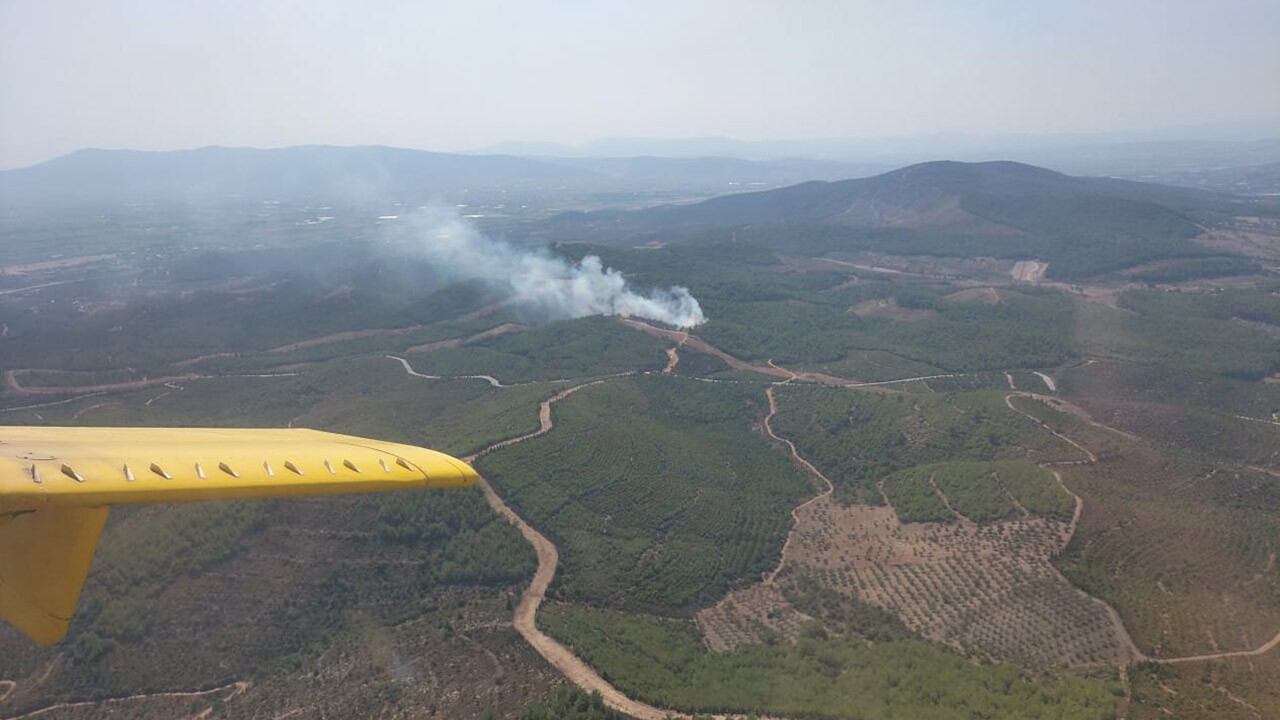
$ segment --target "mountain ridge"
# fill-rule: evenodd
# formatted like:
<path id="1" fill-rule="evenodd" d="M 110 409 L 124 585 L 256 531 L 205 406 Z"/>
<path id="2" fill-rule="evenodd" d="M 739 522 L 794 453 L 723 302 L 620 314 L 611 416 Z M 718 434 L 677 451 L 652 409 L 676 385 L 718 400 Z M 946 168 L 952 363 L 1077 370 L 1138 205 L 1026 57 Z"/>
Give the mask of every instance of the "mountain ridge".
<path id="1" fill-rule="evenodd" d="M 0 205 L 15 207 L 50 203 L 187 202 L 217 201 L 232 197 L 271 200 L 396 200 L 422 202 L 439 193 L 474 188 L 519 188 L 613 190 L 652 186 L 697 188 L 704 196 L 755 183 L 773 187 L 815 177 L 832 179 L 883 170 L 883 166 L 856 166 L 837 162 L 805 160 L 759 162 L 730 158 L 678 158 L 544 159 L 499 155 L 467 155 L 373 145 L 369 146 L 304 145 L 275 149 L 211 146 L 186 150 L 158 151 L 84 149 L 26 168 L 0 171 Z"/>

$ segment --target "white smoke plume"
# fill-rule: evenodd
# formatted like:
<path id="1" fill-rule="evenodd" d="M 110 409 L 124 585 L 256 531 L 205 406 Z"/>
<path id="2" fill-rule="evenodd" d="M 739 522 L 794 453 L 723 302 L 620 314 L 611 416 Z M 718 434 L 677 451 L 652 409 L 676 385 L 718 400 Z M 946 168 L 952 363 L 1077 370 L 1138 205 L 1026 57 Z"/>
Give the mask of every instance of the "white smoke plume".
<path id="1" fill-rule="evenodd" d="M 565 319 L 597 315 L 615 315 L 650 319 L 680 328 L 691 328 L 706 321 L 698 302 L 685 287 L 656 288 L 643 293 L 634 291 L 619 271 L 604 267 L 600 257 L 590 255 L 574 264 L 543 249 L 522 248 L 487 237 L 459 218 L 444 211 L 424 211 L 412 217 L 409 224 L 414 236 L 414 250 L 422 253 L 445 274 L 457 280 L 478 280 L 509 286 L 520 303 L 537 308 L 552 318 Z"/>

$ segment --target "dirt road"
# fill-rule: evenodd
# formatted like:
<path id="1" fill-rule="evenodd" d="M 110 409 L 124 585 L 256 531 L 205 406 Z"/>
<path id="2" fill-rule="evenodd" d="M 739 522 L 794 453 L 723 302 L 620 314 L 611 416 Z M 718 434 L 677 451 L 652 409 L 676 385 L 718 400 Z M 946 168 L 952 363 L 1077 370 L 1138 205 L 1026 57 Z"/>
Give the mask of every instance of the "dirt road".
<path id="1" fill-rule="evenodd" d="M 86 393 L 138 389 L 153 385 L 201 379 L 211 377 L 206 375 L 192 374 L 165 376 L 154 378 L 143 378 L 138 380 L 76 386 L 23 386 L 19 380 L 20 375 L 38 371 L 30 369 L 15 369 L 4 371 L 4 384 L 17 395 L 52 395 L 76 393 Z M 63 371 L 38 370 L 44 373 L 59 373 Z"/>
<path id="2" fill-rule="evenodd" d="M 1014 392 L 1005 395 L 1005 403 L 1010 409 L 1028 418 L 1048 432 L 1074 447 L 1086 455 L 1089 463 L 1097 462 L 1097 456 L 1090 450 L 1078 442 L 1058 432 L 1034 416 L 1016 407 L 1012 402 L 1012 398 L 1016 396 L 1039 398 L 1032 393 Z"/>
<path id="3" fill-rule="evenodd" d="M 230 690 L 230 692 L 220 700 L 225 704 L 242 693 L 251 685 L 248 681 L 238 681 L 206 690 L 165 692 L 139 694 L 87 701 L 59 703 L 47 706 L 17 716 L 7 716 L 2 720 L 24 720 L 60 710 L 80 708 L 91 708 L 104 709 L 109 706 L 119 704 L 129 704 L 141 701 L 160 699 L 174 699 L 206 697 Z"/>
<path id="4" fill-rule="evenodd" d="M 717 357 L 734 369 L 751 371 L 783 379 L 787 379 L 792 376 L 787 371 L 774 367 L 764 367 L 750 364 L 715 347 L 700 338 L 685 331 L 666 330 L 640 321 L 628 318 L 622 318 L 621 322 L 641 331 L 660 337 L 674 341 L 682 345 L 686 344 L 694 350 Z"/>
<path id="5" fill-rule="evenodd" d="M 793 459 L 804 467 L 814 476 L 821 480 L 825 484 L 826 489 L 792 509 L 793 526 L 786 539 L 780 553 L 778 565 L 766 575 L 765 580 L 768 584 L 773 584 L 784 563 L 787 550 L 791 544 L 796 533 L 799 522 L 799 512 L 809 505 L 831 495 L 834 490 L 834 486 L 827 477 L 813 465 L 799 454 L 795 444 L 789 439 L 777 435 L 771 425 L 771 421 L 778 411 L 773 386 L 766 388 L 766 394 L 769 406 L 769 413 L 765 418 L 763 424 L 767 434 L 775 440 L 786 444 Z"/>
<path id="6" fill-rule="evenodd" d="M 533 580 L 523 593 L 513 618 L 514 627 L 536 651 L 573 683 L 587 692 L 598 692 L 609 706 L 641 720 L 661 720 L 668 717 L 687 717 L 681 714 L 665 710 L 631 699 L 615 688 L 565 646 L 543 633 L 536 625 L 536 614 L 555 575 L 558 563 L 558 552 L 554 544 L 525 521 L 503 501 L 486 479 L 482 477 L 480 483 L 488 504 L 518 528 L 523 536 L 535 548 L 538 564 Z M 541 403 L 539 409 L 539 429 L 531 433 L 499 442 L 463 459 L 471 465 L 479 457 L 494 451 L 544 434 L 553 429 L 552 404 L 584 388 L 606 382 L 597 380 L 567 388 Z"/>
<path id="7" fill-rule="evenodd" d="M 523 331 L 527 327 L 514 323 L 506 323 L 469 336 L 436 341 L 405 348 L 405 353 L 416 353 L 429 352 L 440 349 L 459 347 L 492 337 L 512 332 Z"/>
<path id="8" fill-rule="evenodd" d="M 379 329 L 370 329 L 340 332 L 318 337 L 311 338 L 268 349 L 268 353 L 278 354 L 321 345 L 378 336 L 396 336 L 406 334 L 424 328 L 424 324 L 401 328 Z"/>

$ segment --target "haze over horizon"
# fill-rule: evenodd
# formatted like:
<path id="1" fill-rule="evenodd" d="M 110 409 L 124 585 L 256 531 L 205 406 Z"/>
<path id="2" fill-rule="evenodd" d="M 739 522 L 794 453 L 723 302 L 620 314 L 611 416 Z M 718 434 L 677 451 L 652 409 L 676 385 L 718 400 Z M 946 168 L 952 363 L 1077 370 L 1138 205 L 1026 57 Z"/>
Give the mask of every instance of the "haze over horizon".
<path id="1" fill-rule="evenodd" d="M 60 0 L 43 3 L 0 2 L 0 168 L 22 167 L 86 147 L 162 150 L 204 146 L 385 145 L 440 151 L 467 151 L 509 141 L 579 144 L 610 137 L 728 137 L 746 140 L 898 137 L 956 132 L 969 135 L 1110 133 L 1184 126 L 1271 122 L 1280 116 L 1280 65 L 1274 56 L 1280 5 L 1259 0 L 1233 0 L 1212 5 L 1192 2 L 918 2 L 890 7 L 868 2 L 564 3 L 474 3 L 416 7 L 381 1 L 356 10 L 332 1 L 188 5 L 141 0 L 111 4 Z"/>

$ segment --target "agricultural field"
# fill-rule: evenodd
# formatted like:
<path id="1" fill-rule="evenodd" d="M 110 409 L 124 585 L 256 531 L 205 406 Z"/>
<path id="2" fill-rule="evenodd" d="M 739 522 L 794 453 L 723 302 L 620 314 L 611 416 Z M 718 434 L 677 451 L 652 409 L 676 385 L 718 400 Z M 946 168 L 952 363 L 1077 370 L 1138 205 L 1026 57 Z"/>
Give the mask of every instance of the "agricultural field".
<path id="1" fill-rule="evenodd" d="M 1034 516 L 976 524 L 969 522 L 901 522 L 890 507 L 842 506 L 823 499 L 802 509 L 793 543 L 789 546 L 778 581 L 785 584 L 792 577 L 811 577 L 824 587 L 894 613 L 910 629 L 921 636 L 979 656 L 1033 669 L 1113 664 L 1127 656 L 1126 640 L 1112 621 L 1105 606 L 1068 584 L 1049 563 L 1065 543 L 1070 530 L 1067 522 Z"/>

